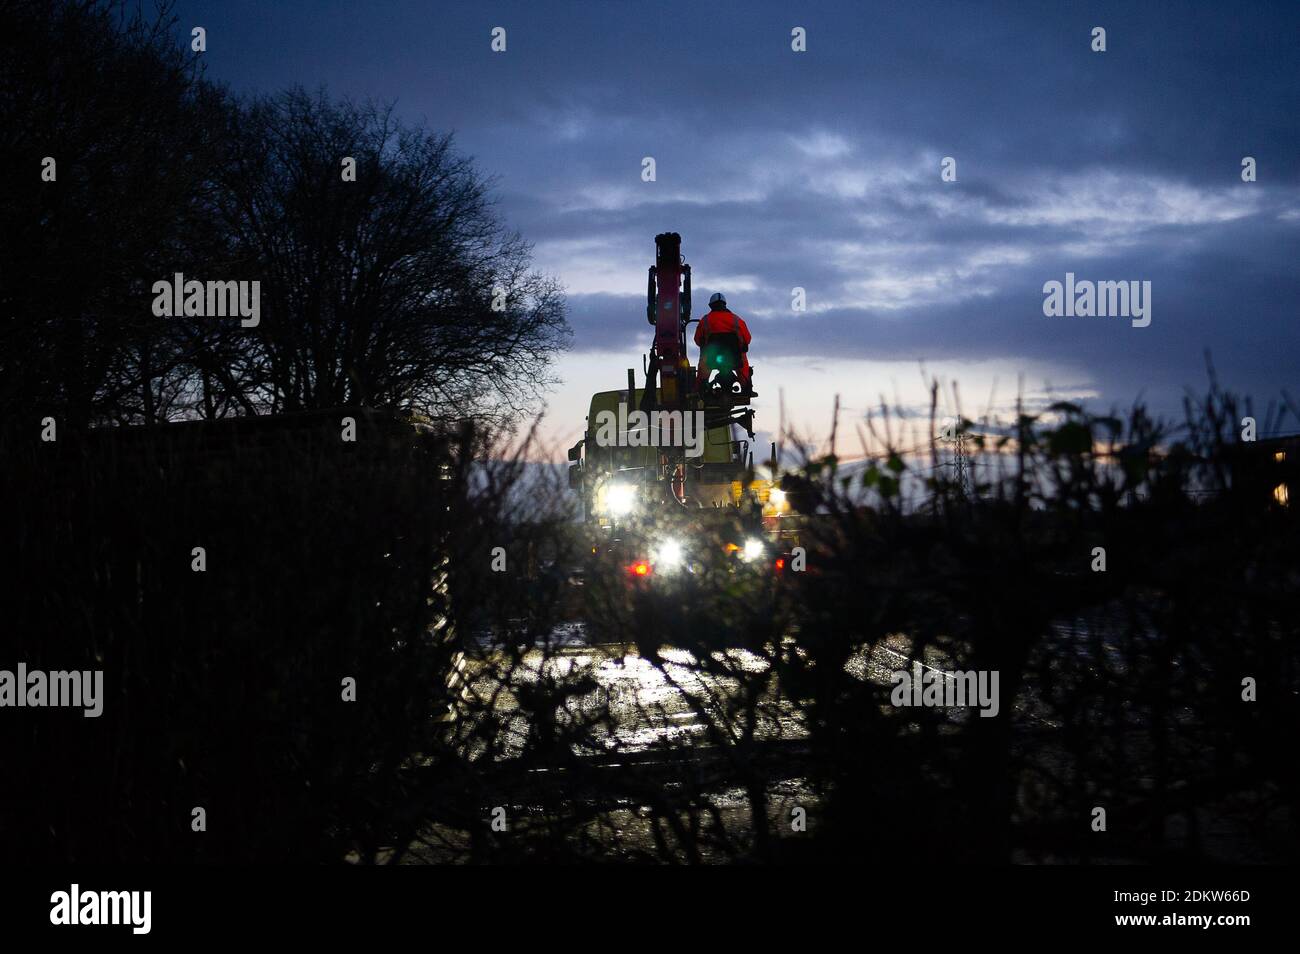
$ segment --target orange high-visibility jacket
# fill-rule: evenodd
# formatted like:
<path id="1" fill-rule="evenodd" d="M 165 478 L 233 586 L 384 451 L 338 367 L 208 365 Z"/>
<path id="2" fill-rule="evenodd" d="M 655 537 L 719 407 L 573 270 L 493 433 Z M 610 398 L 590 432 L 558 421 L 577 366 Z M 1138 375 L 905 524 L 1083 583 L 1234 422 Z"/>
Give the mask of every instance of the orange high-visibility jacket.
<path id="1" fill-rule="evenodd" d="M 748 347 L 751 341 L 751 335 L 744 320 L 734 313 L 726 309 L 712 310 L 698 322 L 694 336 L 695 343 L 702 348 L 711 334 L 735 333 L 741 343 L 740 366 L 739 371 L 743 380 L 748 380 L 750 375 L 750 367 L 747 355 Z M 702 379 L 708 372 L 701 360 L 699 375 Z"/>
<path id="2" fill-rule="evenodd" d="M 710 335 L 716 333 L 735 333 L 741 342 L 742 353 L 747 350 L 752 338 L 744 320 L 729 310 L 722 309 L 711 311 L 698 323 L 694 335 L 695 344 L 702 347 Z"/>

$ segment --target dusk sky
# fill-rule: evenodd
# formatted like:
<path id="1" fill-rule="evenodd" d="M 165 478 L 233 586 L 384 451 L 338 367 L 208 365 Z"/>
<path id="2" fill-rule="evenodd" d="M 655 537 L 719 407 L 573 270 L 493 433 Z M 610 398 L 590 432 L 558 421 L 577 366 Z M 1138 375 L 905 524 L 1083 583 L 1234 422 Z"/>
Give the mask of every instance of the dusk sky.
<path id="1" fill-rule="evenodd" d="M 556 363 L 563 384 L 550 397 L 546 433 L 562 448 L 579 437 L 591 392 L 621 387 L 651 341 L 643 300 L 655 233 L 677 230 L 694 271 L 696 313 L 715 289 L 751 324 L 759 430 L 776 428 L 778 388 L 784 391 L 788 424 L 824 434 L 837 392 L 847 415 L 859 417 L 882 398 L 919 408 L 926 401 L 921 370 L 959 381 L 966 414 L 1011 405 L 1019 386 L 1035 404 L 1063 396 L 1123 408 L 1139 395 L 1174 414 L 1186 389 L 1205 386 L 1203 351 L 1209 347 L 1224 385 L 1266 401 L 1285 387 L 1300 396 L 1300 159 L 1299 4 L 1028 3 L 1017 12 L 952 3 L 388 3 L 180 2 L 179 29 L 207 28 L 207 75 L 239 92 L 271 92 L 294 84 L 394 104 L 403 119 L 454 132 L 459 148 L 495 179 L 500 216 L 534 245 L 536 265 L 566 285 L 574 347 Z M 1044 317 L 1043 284 L 1068 272 L 1081 279 L 1152 282 L 1151 325 L 1136 329 L 1124 318 Z M 507 52 L 491 52 L 491 29 L 507 29 Z M 791 51 L 792 28 L 807 29 L 807 53 Z M 944 156 L 957 159 L 957 182 L 940 181 Z M 793 287 L 806 288 L 807 312 L 791 311 Z M 1245 156 L 1256 158 L 1258 182 L 1241 181 Z M 642 158 L 655 158 L 657 181 L 642 182 Z M 1106 52 L 1090 49 L 1095 26 L 1106 28 Z"/>

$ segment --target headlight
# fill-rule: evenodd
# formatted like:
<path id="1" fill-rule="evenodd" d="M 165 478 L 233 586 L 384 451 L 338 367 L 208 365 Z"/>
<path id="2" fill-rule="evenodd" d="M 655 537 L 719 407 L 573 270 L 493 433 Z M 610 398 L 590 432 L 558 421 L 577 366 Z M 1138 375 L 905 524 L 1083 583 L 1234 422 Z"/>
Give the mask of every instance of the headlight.
<path id="1" fill-rule="evenodd" d="M 763 542 L 756 538 L 750 538 L 745 541 L 742 552 L 742 557 L 746 562 L 751 562 L 761 557 L 765 550 Z"/>
<path id="2" fill-rule="evenodd" d="M 779 488 L 774 488 L 770 491 L 769 500 L 772 505 L 778 508 L 782 507 L 786 501 L 786 492 Z"/>
<path id="3" fill-rule="evenodd" d="M 656 562 L 665 568 L 674 568 L 680 566 L 684 559 L 684 552 L 681 543 L 673 538 L 663 542 L 659 547 L 656 554 Z"/>
<path id="4" fill-rule="evenodd" d="M 636 490 L 631 484 L 617 483 L 609 486 L 606 493 L 606 505 L 609 512 L 616 516 L 622 516 L 628 514 L 634 509 L 636 502 Z"/>

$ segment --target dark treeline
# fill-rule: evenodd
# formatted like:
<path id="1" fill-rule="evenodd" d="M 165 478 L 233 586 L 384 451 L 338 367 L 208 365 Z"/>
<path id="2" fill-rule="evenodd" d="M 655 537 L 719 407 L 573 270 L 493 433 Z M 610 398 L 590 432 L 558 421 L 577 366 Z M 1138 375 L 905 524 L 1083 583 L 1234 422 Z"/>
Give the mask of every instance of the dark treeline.
<path id="1" fill-rule="evenodd" d="M 531 402 L 545 382 L 548 359 L 567 335 L 561 289 L 530 267 L 530 247 L 504 226 L 493 208 L 489 182 L 455 149 L 450 137 L 402 124 L 386 109 L 299 90 L 242 98 L 203 80 L 200 54 L 192 52 L 168 15 L 142 16 L 137 5 L 106 0 L 1 0 L 0 23 L 0 228 L 0 414 L 30 424 L 34 414 L 54 416 L 61 424 L 140 423 L 358 405 L 412 410 L 436 419 L 508 419 Z M 244 325 L 238 317 L 154 314 L 154 282 L 184 280 L 260 283 L 260 321 Z"/>
<path id="2" fill-rule="evenodd" d="M 785 483 L 808 507 L 805 571 L 684 577 L 631 586 L 623 568 L 602 564 L 558 504 L 565 491 L 471 433 L 415 432 L 401 416 L 359 416 L 356 444 L 339 443 L 334 413 L 302 415 L 293 428 L 246 429 L 260 418 L 172 426 L 161 436 L 114 431 L 49 447 L 27 439 L 3 443 L 0 500 L 23 564 L 0 579 L 7 661 L 40 670 L 104 669 L 103 713 L 6 709 L 0 759 L 12 779 L 0 798 L 0 842 L 11 861 L 823 861 L 938 866 L 959 862 L 1275 862 L 1295 858 L 1300 787 L 1292 751 L 1300 667 L 1300 550 L 1294 509 L 1268 491 L 1286 465 L 1243 481 L 1232 399 L 1215 391 L 1175 433 L 1136 410 L 1123 422 L 1064 406 L 980 451 L 974 493 L 943 476 L 928 479 L 926 507 L 911 513 L 873 470 L 847 474 L 834 459 L 810 457 Z M 944 670 L 998 672 L 999 714 L 895 705 L 890 675 L 915 661 Z M 206 570 L 193 572 L 194 545 L 205 547 Z M 193 831 L 193 809 L 205 810 L 207 830 Z M 519 512 L 521 485 L 539 506 Z M 495 548 L 506 551 L 505 573 L 493 571 Z M 569 578 L 585 562 L 584 586 Z"/>

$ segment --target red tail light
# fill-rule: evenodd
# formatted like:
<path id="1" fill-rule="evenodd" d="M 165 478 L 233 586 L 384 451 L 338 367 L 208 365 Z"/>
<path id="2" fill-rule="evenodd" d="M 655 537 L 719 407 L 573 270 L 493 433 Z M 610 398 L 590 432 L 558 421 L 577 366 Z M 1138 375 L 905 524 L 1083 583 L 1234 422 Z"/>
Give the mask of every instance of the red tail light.
<path id="1" fill-rule="evenodd" d="M 775 562 L 775 568 L 776 572 L 780 572 L 784 570 L 785 564 L 785 558 L 778 558 Z"/>
<path id="2" fill-rule="evenodd" d="M 651 567 L 649 563 L 645 561 L 638 561 L 629 567 L 630 572 L 635 576 L 644 577 L 651 574 Z"/>

